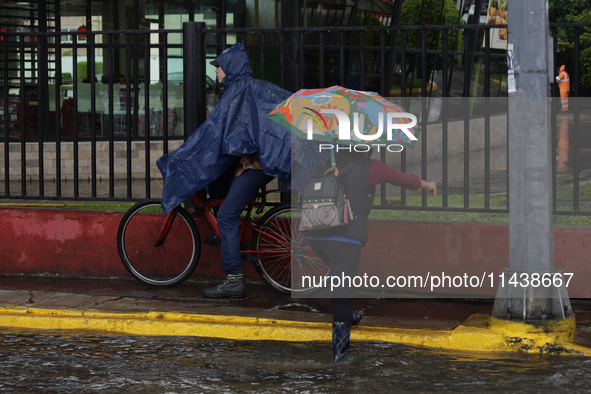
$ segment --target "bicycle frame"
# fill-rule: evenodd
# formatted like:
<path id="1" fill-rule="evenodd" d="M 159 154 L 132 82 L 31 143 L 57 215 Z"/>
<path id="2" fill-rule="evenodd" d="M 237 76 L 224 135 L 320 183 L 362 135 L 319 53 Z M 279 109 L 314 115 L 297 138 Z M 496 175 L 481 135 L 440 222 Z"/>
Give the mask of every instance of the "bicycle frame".
<path id="1" fill-rule="evenodd" d="M 205 200 L 197 193 L 192 196 L 193 201 L 199 208 L 198 216 L 203 216 L 219 236 L 220 234 L 217 219 L 211 211 L 211 209 L 220 207 L 226 198 L 210 198 Z M 246 231 L 248 228 L 261 233 L 277 242 L 287 246 L 291 252 L 291 245 L 283 240 L 272 235 L 259 227 L 254 223 L 249 220 L 251 212 L 254 207 L 256 200 L 256 196 L 248 206 L 246 215 L 241 219 L 239 227 L 239 241 L 241 244 L 245 237 Z M 155 241 L 156 246 L 163 244 L 176 217 L 177 213 L 173 210 L 167 214 L 163 225 Z M 260 254 L 269 253 L 278 253 L 273 250 L 267 250 L 263 251 L 257 250 L 241 250 L 242 253 Z"/>

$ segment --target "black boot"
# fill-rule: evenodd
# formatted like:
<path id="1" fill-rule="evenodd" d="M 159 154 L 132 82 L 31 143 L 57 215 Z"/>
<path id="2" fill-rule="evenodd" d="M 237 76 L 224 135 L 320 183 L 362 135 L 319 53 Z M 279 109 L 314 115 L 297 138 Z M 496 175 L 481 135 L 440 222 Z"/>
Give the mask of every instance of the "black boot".
<path id="1" fill-rule="evenodd" d="M 240 298 L 244 296 L 244 285 L 243 274 L 235 275 L 229 274 L 223 282 L 218 285 L 214 287 L 205 289 L 203 293 L 205 297 L 212 298 L 221 298 L 225 297 Z"/>
<path id="2" fill-rule="evenodd" d="M 339 362 L 343 361 L 347 359 L 349 355 L 349 348 L 351 328 L 351 324 L 343 322 L 333 322 L 333 334 L 332 338 L 334 354 L 334 361 Z"/>
<path id="3" fill-rule="evenodd" d="M 351 326 L 355 326 L 362 320 L 362 316 L 363 316 L 362 312 L 357 311 L 353 311 L 352 316 L 352 321 Z"/>

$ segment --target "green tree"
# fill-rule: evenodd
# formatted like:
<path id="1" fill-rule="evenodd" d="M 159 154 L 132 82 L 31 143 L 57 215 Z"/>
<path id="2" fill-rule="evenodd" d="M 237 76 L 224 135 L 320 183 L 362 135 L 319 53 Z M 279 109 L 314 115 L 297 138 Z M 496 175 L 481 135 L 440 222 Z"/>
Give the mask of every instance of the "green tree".
<path id="1" fill-rule="evenodd" d="M 452 0 L 405 0 L 402 5 L 400 20 L 401 25 L 417 26 L 442 25 L 457 25 L 461 23 L 460 14 Z M 442 30 L 436 29 L 426 31 L 426 50 L 442 50 L 443 46 L 443 35 Z M 462 31 L 458 30 L 448 30 L 447 47 L 449 51 L 457 50 L 462 51 Z M 406 34 L 406 47 L 422 49 L 422 31 L 418 30 L 409 30 Z M 439 55 L 427 55 L 425 74 L 431 78 L 438 62 L 442 57 Z M 423 75 L 422 63 L 418 57 L 412 56 L 409 60 L 411 70 L 417 70 L 418 76 Z"/>
<path id="2" fill-rule="evenodd" d="M 581 84 L 586 87 L 591 87 L 591 28 L 585 28 L 583 33 L 580 35 L 579 40 L 580 48 L 583 48 L 580 53 L 579 62 L 580 60 L 581 80 Z M 572 16 L 573 22 L 580 23 L 586 23 L 591 22 L 591 9 L 588 9 L 575 16 Z M 574 49 L 574 42 L 573 47 Z"/>
<path id="3" fill-rule="evenodd" d="M 454 4 L 451 0 L 405 0 L 402 6 L 400 20 L 400 25 L 421 25 L 425 26 L 432 25 L 457 25 L 461 23 L 459 12 Z M 442 48 L 442 35 L 440 30 L 430 30 L 427 34 L 427 48 L 433 50 Z M 415 46 L 420 48 L 421 42 L 421 33 L 417 31 L 413 32 L 409 31 L 407 34 L 407 47 Z M 454 50 L 461 40 L 461 32 L 448 31 L 448 50 Z M 442 10 L 442 2 L 443 4 L 443 13 Z"/>
<path id="4" fill-rule="evenodd" d="M 549 7 L 549 11 L 550 23 L 567 23 L 571 22 L 580 23 L 587 23 L 591 22 L 591 2 L 584 0 L 550 0 Z M 563 64 L 567 65 L 567 71 L 570 71 L 575 57 L 574 54 L 575 29 L 571 28 L 557 28 L 557 66 Z M 591 29 L 585 28 L 579 39 L 581 82 L 582 86 L 591 87 Z"/>
<path id="5" fill-rule="evenodd" d="M 372 15 L 358 15 L 356 19 L 356 26 L 376 26 L 383 27 L 383 23 L 379 19 Z M 380 32 L 378 31 L 373 30 L 365 32 L 365 37 L 364 44 L 369 46 L 380 45 Z M 356 45 L 359 41 L 359 37 L 356 37 Z"/>

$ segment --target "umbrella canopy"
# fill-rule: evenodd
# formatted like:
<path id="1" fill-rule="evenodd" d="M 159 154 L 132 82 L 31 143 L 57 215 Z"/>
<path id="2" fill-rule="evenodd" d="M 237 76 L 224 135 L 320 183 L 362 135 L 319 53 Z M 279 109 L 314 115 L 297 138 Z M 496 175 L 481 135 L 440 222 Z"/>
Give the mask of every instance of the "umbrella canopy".
<path id="1" fill-rule="evenodd" d="M 400 105 L 392 103 L 374 92 L 357 91 L 338 86 L 322 89 L 301 89 L 276 107 L 267 117 L 288 128 L 301 139 L 312 139 L 317 141 L 332 142 L 351 145 L 366 144 L 397 144 L 407 148 L 414 148 L 419 133 L 416 128 L 416 116 L 407 113 Z"/>

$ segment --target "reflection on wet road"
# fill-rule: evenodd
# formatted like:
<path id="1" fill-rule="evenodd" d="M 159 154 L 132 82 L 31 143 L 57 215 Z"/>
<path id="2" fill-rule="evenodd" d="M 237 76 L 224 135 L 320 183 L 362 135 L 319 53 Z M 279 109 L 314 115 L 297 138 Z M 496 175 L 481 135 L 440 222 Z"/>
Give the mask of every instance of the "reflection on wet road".
<path id="1" fill-rule="evenodd" d="M 569 140 L 569 130 L 568 119 L 563 116 L 558 122 L 558 130 L 557 134 L 558 138 L 557 149 L 557 155 L 556 159 L 557 165 L 557 173 L 562 173 L 566 171 L 568 163 L 570 141 Z"/>
<path id="2" fill-rule="evenodd" d="M 353 343 L 351 360 L 341 364 L 331 363 L 332 349 L 329 343 L 242 342 L 216 339 L 178 337 L 105 336 L 101 334 L 10 331 L 4 330 L 0 332 L 3 346 L 0 352 L 0 391 L 10 393 L 35 393 L 48 392 L 71 393 L 140 393 L 301 392 L 325 393 L 342 392 L 492 392 L 584 392 L 591 382 L 591 360 L 573 357 L 519 355 L 463 354 L 412 348 L 386 343 Z"/>
<path id="3" fill-rule="evenodd" d="M 573 114 L 568 113 L 557 115 L 557 150 L 556 154 L 557 166 L 557 184 L 572 184 L 573 180 L 573 173 L 575 166 L 575 158 L 578 157 L 577 165 L 579 169 L 579 177 L 581 182 L 588 181 L 591 177 L 591 133 L 588 132 L 591 128 L 591 120 L 586 117 L 582 117 L 578 123 L 578 127 L 575 126 Z"/>

